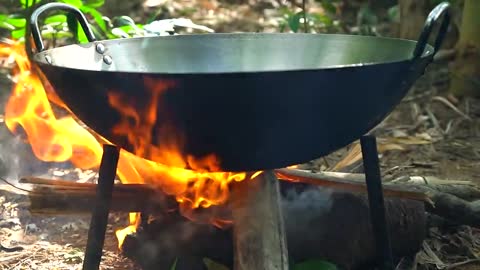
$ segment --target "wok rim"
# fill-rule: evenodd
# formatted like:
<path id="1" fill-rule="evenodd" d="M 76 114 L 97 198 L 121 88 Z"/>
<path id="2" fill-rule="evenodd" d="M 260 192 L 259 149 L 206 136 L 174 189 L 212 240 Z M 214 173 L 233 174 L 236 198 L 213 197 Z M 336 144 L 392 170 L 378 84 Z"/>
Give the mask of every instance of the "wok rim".
<path id="1" fill-rule="evenodd" d="M 130 38 L 120 38 L 105 40 L 100 40 L 79 44 L 72 44 L 50 49 L 33 54 L 33 59 L 37 64 L 52 66 L 63 69 L 72 70 L 107 73 L 150 75 L 165 75 L 178 76 L 199 75 L 203 76 L 214 75 L 228 75 L 241 74 L 245 75 L 254 74 L 282 73 L 297 72 L 309 72 L 333 70 L 354 68 L 380 65 L 402 63 L 411 61 L 413 62 L 429 58 L 433 58 L 435 52 L 433 46 L 427 43 L 423 53 L 417 60 L 412 56 L 416 46 L 413 47 L 411 57 L 402 59 L 396 61 L 370 62 L 328 66 L 319 68 L 306 68 L 284 69 L 237 71 L 213 72 L 158 72 L 136 71 L 114 70 L 98 70 L 70 67 L 52 64 L 48 63 L 45 58 L 52 55 L 59 49 L 67 48 L 77 46 L 88 48 L 96 44 L 101 43 L 107 45 L 111 43 L 151 39 L 161 39 L 210 38 L 213 36 L 224 38 L 234 38 L 241 36 L 261 38 L 261 36 L 291 36 L 295 35 L 310 36 L 324 36 L 333 37 L 356 38 L 373 39 L 409 43 L 415 45 L 419 42 L 413 40 L 398 38 L 361 35 L 343 34 L 332 34 L 294 33 L 265 33 L 243 32 L 237 33 L 218 33 L 196 34 L 185 34 L 165 36 L 132 37 Z"/>

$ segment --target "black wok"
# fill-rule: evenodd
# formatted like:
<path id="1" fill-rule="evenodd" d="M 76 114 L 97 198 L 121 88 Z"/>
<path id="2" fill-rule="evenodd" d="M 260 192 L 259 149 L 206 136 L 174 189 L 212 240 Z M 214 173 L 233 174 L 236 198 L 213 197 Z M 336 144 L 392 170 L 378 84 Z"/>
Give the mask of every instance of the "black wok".
<path id="1" fill-rule="evenodd" d="M 323 156 L 352 142 L 381 122 L 403 98 L 416 79 L 421 76 L 440 46 L 449 23 L 449 5 L 443 2 L 430 13 L 418 42 L 407 40 L 367 36 L 321 34 L 266 34 L 254 33 L 186 35 L 136 38 L 96 41 L 83 15 L 75 8 L 64 4 L 52 3 L 38 8 L 31 16 L 32 33 L 38 51 L 33 59 L 68 108 L 89 127 L 112 143 L 144 158 L 170 165 L 180 165 L 164 153 L 165 149 L 178 149 L 184 160 L 199 159 L 213 153 L 219 159 L 219 166 L 210 166 L 209 170 L 236 171 L 249 171 L 277 168 L 308 161 Z M 54 9 L 72 12 L 76 16 L 90 40 L 89 44 L 76 44 L 48 50 L 44 50 L 37 19 L 42 13 Z M 432 29 L 443 13 L 443 19 L 434 47 L 426 44 Z"/>

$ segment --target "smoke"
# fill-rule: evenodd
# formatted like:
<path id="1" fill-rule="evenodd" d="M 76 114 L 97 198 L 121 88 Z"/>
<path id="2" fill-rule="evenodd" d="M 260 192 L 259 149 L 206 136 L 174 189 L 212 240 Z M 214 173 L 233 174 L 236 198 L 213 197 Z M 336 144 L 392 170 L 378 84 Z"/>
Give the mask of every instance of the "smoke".
<path id="1" fill-rule="evenodd" d="M 0 177 L 9 180 L 9 182 L 16 184 L 20 176 L 27 174 L 33 170 L 37 170 L 36 166 L 41 166 L 36 162 L 29 146 L 22 140 L 21 135 L 16 135 L 12 134 L 5 124 L 4 119 L 0 123 Z M 5 106 L 11 94 L 12 82 L 5 73 L 0 76 L 0 114 L 5 114 Z"/>
<path id="2" fill-rule="evenodd" d="M 305 218 L 311 218 L 311 214 L 304 217 L 297 214 L 303 212 L 307 209 L 311 210 L 320 215 L 322 215 L 329 211 L 332 205 L 332 200 L 331 195 L 334 191 L 326 188 L 322 188 L 306 184 L 285 182 L 287 181 L 281 181 L 280 187 L 282 193 L 281 206 L 283 211 L 284 217 L 294 216 L 298 220 L 290 222 L 300 222 L 305 221 Z"/>
<path id="3" fill-rule="evenodd" d="M 167 269 L 177 257 L 190 256 L 207 257 L 225 265 L 232 265 L 233 252 L 232 233 L 232 228 L 220 229 L 210 224 L 200 224 L 183 216 L 177 211 L 156 217 L 155 221 L 149 224 L 145 230 L 140 230 L 134 238 L 127 238 L 124 243 L 123 249 L 126 255 L 139 263 L 146 269 L 159 269 L 163 266 Z M 332 209 L 334 203 L 333 190 L 320 188 L 309 185 L 280 181 L 281 197 L 281 205 L 287 233 L 287 246 L 304 251 L 305 240 L 310 238 L 308 245 L 317 246 L 322 238 L 321 234 L 330 231 L 323 227 L 330 226 L 322 221 L 328 218 L 328 214 Z"/>
<path id="4" fill-rule="evenodd" d="M 16 184 L 21 177 L 28 176 L 39 176 L 47 174 L 48 170 L 53 167 L 53 163 L 44 162 L 37 159 L 32 151 L 30 146 L 23 137 L 22 135 L 13 135 L 4 124 L 0 128 L 0 177 L 9 180 L 12 184 Z M 55 167 L 61 167 L 65 164 L 55 163 Z"/>
<path id="5" fill-rule="evenodd" d="M 19 157 L 16 153 L 17 153 L 16 149 L 19 144 L 19 140 L 14 138 L 1 138 L 0 151 L 0 176 L 5 179 L 7 179 L 13 182 L 17 181 L 20 170 L 20 166 Z"/>
<path id="6" fill-rule="evenodd" d="M 183 216 L 178 212 L 173 212 L 163 215 L 157 216 L 155 221 L 148 226 L 145 230 L 141 229 L 134 237 L 127 236 L 122 248 L 125 255 L 135 260 L 141 265 L 143 269 L 169 269 L 176 258 L 188 257 L 192 258 L 197 256 L 202 259 L 204 256 L 228 264 L 232 261 L 221 261 L 226 258 L 232 258 L 232 251 L 231 232 L 228 230 L 222 230 L 209 224 L 199 224 L 191 221 Z"/>

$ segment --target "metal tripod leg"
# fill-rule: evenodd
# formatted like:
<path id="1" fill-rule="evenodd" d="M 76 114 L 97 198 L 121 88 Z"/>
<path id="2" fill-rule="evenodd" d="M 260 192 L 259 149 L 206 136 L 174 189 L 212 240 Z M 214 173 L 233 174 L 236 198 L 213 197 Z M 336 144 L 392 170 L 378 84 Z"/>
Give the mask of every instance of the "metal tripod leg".
<path id="1" fill-rule="evenodd" d="M 372 228 L 374 236 L 379 269 L 388 270 L 393 269 L 393 261 L 389 235 L 385 208 L 379 163 L 378 154 L 375 137 L 367 134 L 360 139 L 362 151 L 364 168 L 367 188 Z"/>
<path id="2" fill-rule="evenodd" d="M 110 208 L 112 196 L 114 181 L 116 174 L 117 165 L 119 157 L 119 148 L 112 145 L 104 145 L 102 158 L 99 171 L 99 175 L 95 203 L 95 207 L 92 214 L 88 235 L 87 243 L 83 265 L 83 270 L 95 270 L 99 269 L 102 253 Z"/>

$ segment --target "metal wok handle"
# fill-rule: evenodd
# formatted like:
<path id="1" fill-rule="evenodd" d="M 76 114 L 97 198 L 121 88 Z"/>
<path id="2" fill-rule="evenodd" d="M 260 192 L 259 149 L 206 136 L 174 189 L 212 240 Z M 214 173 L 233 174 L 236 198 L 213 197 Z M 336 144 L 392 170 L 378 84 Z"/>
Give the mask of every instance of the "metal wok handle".
<path id="1" fill-rule="evenodd" d="M 38 21 L 39 16 L 43 13 L 48 11 L 55 10 L 61 10 L 69 12 L 73 14 L 79 22 L 89 42 L 92 42 L 96 40 L 92 31 L 89 26 L 86 18 L 80 10 L 70 5 L 65 4 L 61 3 L 48 3 L 36 9 L 32 14 L 30 20 L 30 27 L 31 25 L 33 39 L 38 52 L 44 51 L 45 49 L 42 39 L 41 32 L 39 28 Z"/>
<path id="2" fill-rule="evenodd" d="M 430 13 L 427 18 L 423 29 L 421 33 L 414 51 L 413 55 L 413 59 L 419 58 L 423 53 L 434 25 L 440 18 L 444 14 L 443 19 L 435 41 L 434 47 L 434 51 L 433 55 L 435 55 L 440 48 L 446 34 L 450 21 L 451 14 L 450 5 L 448 2 L 443 2 L 435 7 Z"/>

